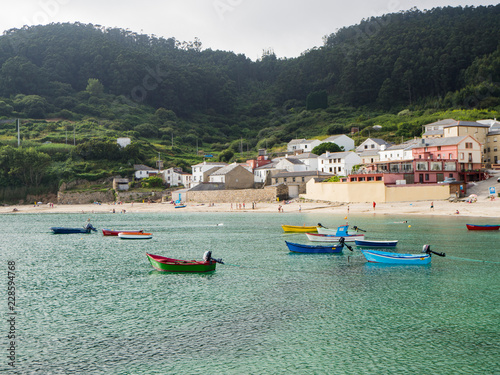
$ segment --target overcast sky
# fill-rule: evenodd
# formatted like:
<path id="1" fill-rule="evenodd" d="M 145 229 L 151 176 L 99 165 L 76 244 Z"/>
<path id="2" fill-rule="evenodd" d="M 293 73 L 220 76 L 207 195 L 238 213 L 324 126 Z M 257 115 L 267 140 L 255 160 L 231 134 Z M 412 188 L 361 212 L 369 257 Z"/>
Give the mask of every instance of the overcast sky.
<path id="1" fill-rule="evenodd" d="M 357 24 L 364 18 L 410 9 L 415 6 L 421 10 L 445 6 L 461 6 L 496 5 L 499 1 L 476 0 L 324 0 L 136 0 L 21 0 L 17 1 L 3 1 L 0 10 L 0 31 L 24 26 L 62 22 L 77 22 L 127 29 L 133 32 L 148 34 L 166 38 L 173 37 L 181 41 L 189 41 L 197 37 L 202 41 L 202 48 L 225 50 L 244 54 L 253 60 L 260 58 L 263 50 L 272 48 L 278 57 L 296 57 L 308 49 L 321 46 L 323 36 L 328 35 L 343 27 Z"/>

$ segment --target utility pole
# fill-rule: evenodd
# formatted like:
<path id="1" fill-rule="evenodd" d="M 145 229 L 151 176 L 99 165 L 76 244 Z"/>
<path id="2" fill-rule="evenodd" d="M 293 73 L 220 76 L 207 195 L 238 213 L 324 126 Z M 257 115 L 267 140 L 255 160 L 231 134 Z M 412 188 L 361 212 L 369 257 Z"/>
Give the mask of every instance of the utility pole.
<path id="1" fill-rule="evenodd" d="M 20 120 L 18 119 L 16 119 L 17 124 L 18 140 L 18 149 L 20 146 Z"/>

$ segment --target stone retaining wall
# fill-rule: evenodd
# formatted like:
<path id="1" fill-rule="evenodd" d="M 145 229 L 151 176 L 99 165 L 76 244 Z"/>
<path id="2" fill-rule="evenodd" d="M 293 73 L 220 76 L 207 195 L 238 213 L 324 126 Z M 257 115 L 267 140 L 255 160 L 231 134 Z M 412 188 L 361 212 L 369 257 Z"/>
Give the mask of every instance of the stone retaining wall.
<path id="1" fill-rule="evenodd" d="M 288 198 L 288 189 L 286 185 L 279 185 L 275 186 L 269 186 L 263 189 L 249 189 L 227 190 L 205 191 L 188 191 L 186 194 L 186 200 L 189 202 L 212 203 L 227 203 L 250 202 L 275 202 L 278 197 L 280 201 Z"/>
<path id="2" fill-rule="evenodd" d="M 127 202 L 136 201 L 142 201 L 142 200 L 146 201 L 150 200 L 153 201 L 160 200 L 164 194 L 162 191 L 158 192 L 145 192 L 123 191 L 118 191 L 117 194 L 117 201 Z"/>
<path id="3" fill-rule="evenodd" d="M 105 192 L 65 192 L 59 191 L 57 195 L 57 204 L 87 204 L 95 202 L 109 203 L 115 201 L 114 191 L 111 189 Z"/>

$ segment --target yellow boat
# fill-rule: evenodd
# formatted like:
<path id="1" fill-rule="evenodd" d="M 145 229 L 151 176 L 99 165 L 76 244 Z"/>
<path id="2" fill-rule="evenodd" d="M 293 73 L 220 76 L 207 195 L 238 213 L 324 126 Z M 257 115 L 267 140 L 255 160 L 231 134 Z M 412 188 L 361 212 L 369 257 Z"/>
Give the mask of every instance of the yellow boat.
<path id="1" fill-rule="evenodd" d="M 304 226 L 306 225 L 301 226 L 287 225 L 282 225 L 284 232 L 290 232 L 309 233 L 313 233 L 317 232 L 317 226 Z"/>

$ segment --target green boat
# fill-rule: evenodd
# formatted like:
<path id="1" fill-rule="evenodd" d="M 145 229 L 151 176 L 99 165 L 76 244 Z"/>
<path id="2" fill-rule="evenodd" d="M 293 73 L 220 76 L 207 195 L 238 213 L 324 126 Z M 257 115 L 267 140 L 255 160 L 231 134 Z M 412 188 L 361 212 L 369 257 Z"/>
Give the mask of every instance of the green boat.
<path id="1" fill-rule="evenodd" d="M 215 271 L 217 262 L 223 264 L 222 260 L 211 258 L 211 252 L 207 251 L 204 256 L 204 261 L 188 260 L 180 260 L 146 253 L 147 256 L 153 268 L 159 271 L 166 272 L 181 272 L 198 273 Z"/>

